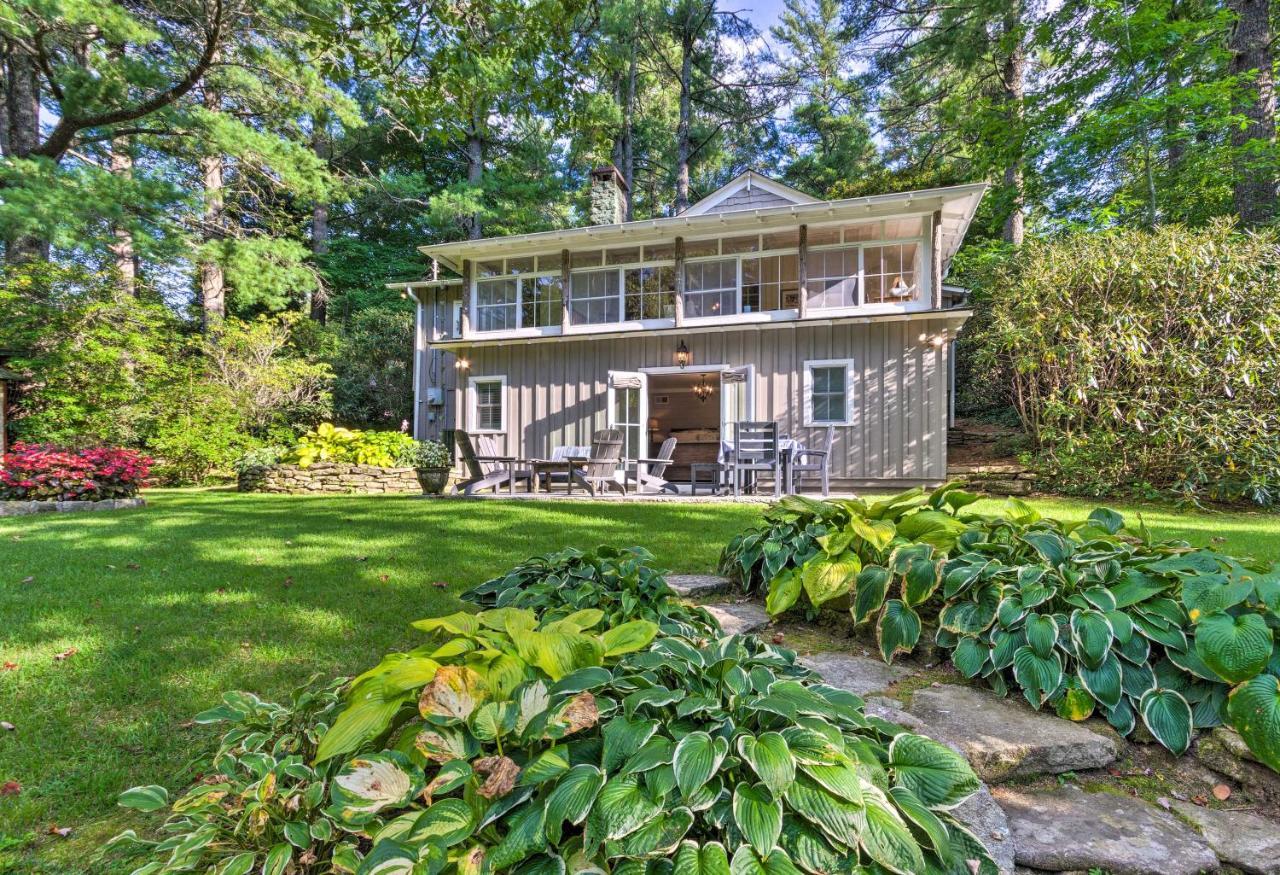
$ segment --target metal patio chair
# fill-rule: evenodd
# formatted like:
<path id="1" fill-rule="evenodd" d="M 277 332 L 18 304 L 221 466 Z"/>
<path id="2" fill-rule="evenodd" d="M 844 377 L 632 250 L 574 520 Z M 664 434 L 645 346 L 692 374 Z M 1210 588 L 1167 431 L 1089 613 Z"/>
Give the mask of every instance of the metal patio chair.
<path id="1" fill-rule="evenodd" d="M 784 473 L 779 445 L 778 427 L 777 422 L 741 421 L 734 424 L 735 437 L 730 472 L 733 494 L 737 498 L 745 487 L 744 481 L 759 473 L 772 473 L 775 497 L 781 498 Z"/>
<path id="2" fill-rule="evenodd" d="M 792 492 L 801 493 L 802 481 L 807 475 L 820 477 L 823 497 L 829 496 L 830 458 L 834 436 L 834 426 L 827 426 L 821 447 L 813 449 L 804 448 L 794 450 L 790 460 L 789 475 Z"/>

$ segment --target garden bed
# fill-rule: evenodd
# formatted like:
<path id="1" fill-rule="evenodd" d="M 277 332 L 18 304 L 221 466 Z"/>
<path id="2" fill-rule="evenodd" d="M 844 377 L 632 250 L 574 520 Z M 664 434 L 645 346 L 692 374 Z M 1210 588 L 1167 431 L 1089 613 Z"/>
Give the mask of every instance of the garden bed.
<path id="1" fill-rule="evenodd" d="M 95 511 L 139 508 L 145 506 L 145 500 L 139 497 L 95 500 L 68 500 L 0 501 L 0 517 L 26 515 L 49 512 Z"/>
<path id="2" fill-rule="evenodd" d="M 292 464 L 281 464 L 244 469 L 238 476 L 238 491 L 284 494 L 309 493 L 338 493 L 371 494 L 419 492 L 420 488 L 413 467 L 385 467 L 370 465 L 318 462 L 305 467 Z"/>

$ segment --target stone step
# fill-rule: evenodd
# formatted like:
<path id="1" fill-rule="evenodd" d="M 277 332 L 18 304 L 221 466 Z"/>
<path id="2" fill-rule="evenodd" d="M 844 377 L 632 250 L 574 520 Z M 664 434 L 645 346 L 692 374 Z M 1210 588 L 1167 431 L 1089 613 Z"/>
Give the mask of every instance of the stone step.
<path id="1" fill-rule="evenodd" d="M 1195 826 L 1223 862 L 1235 866 L 1245 872 L 1257 875 L 1280 875 L 1280 823 L 1247 812 L 1209 809 L 1192 803 L 1174 800 L 1171 804 L 1177 813 Z"/>
<path id="2" fill-rule="evenodd" d="M 716 619 L 725 635 L 748 634 L 764 629 L 770 623 L 770 618 L 760 605 L 749 602 L 731 603 L 727 602 L 702 605 Z"/>
<path id="3" fill-rule="evenodd" d="M 911 671 L 900 666 L 888 665 L 878 659 L 837 652 L 819 652 L 800 658 L 801 664 L 821 675 L 828 684 L 862 696 L 886 690 L 891 684 L 911 675 Z"/>
<path id="4" fill-rule="evenodd" d="M 687 598 L 720 593 L 727 591 L 731 588 L 732 584 L 729 578 L 721 576 L 708 574 L 673 574 L 665 576 L 667 583 L 679 596 Z"/>
<path id="5" fill-rule="evenodd" d="M 966 756 L 978 774 L 987 782 L 998 782 L 1017 777 L 1085 770 L 1104 767 L 1116 759 L 1116 746 L 1112 739 L 1094 732 L 1082 725 L 1062 719 L 1050 712 L 1036 712 L 1018 702 L 1005 699 L 985 690 L 955 685 L 942 685 L 918 690 L 905 710 L 921 720 L 942 740 L 949 742 Z"/>
<path id="6" fill-rule="evenodd" d="M 1100 869 L 1115 875 L 1193 875 L 1218 868 L 1218 857 L 1205 841 L 1189 827 L 1141 799 L 1101 792 L 1089 794 L 1072 784 L 1045 790 L 1023 790 L 999 786 L 992 791 L 997 804 L 1003 809 L 1012 831 L 1016 864 L 1038 870 L 1057 872 Z"/>

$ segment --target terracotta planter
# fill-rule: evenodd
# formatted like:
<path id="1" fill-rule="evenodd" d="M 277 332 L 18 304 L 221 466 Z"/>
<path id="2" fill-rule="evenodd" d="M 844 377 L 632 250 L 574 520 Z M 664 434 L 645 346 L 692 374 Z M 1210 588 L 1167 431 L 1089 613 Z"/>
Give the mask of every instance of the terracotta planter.
<path id="1" fill-rule="evenodd" d="M 424 495 L 437 495 L 442 494 L 448 482 L 450 472 L 450 468 L 421 468 L 414 470 Z"/>

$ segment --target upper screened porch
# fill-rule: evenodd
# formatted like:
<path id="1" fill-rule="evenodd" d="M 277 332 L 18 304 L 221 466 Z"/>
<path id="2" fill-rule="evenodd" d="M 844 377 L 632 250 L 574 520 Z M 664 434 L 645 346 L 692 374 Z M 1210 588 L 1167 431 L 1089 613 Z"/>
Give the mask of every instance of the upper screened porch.
<path id="1" fill-rule="evenodd" d="M 812 319 L 919 312 L 941 309 L 942 281 L 986 186 L 977 185 L 823 202 L 776 183 L 744 174 L 746 186 L 730 184 L 680 216 L 421 247 L 424 253 L 460 274 L 462 279 L 401 284 L 436 314 L 425 342 L 443 344 Z"/>

